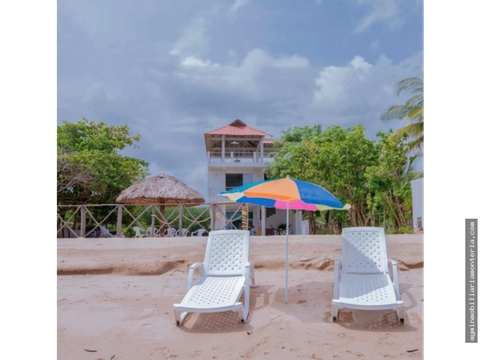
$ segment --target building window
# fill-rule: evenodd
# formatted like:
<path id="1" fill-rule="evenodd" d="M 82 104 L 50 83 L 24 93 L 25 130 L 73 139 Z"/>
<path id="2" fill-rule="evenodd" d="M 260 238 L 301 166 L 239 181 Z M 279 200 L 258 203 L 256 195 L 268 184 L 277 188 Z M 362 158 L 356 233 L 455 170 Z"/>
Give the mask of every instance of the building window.
<path id="1" fill-rule="evenodd" d="M 232 188 L 252 183 L 253 181 L 253 174 L 249 173 L 245 174 L 226 174 L 226 189 L 228 190 Z"/>

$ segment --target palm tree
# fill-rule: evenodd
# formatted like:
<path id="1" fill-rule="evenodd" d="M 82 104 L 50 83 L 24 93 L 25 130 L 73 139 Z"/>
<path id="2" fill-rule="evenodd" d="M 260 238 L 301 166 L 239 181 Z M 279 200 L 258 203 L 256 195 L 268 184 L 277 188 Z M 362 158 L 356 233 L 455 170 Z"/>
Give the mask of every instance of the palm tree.
<path id="1" fill-rule="evenodd" d="M 411 95 L 403 105 L 395 105 L 390 107 L 386 112 L 381 115 L 381 119 L 385 121 L 394 120 L 404 120 L 409 122 L 409 124 L 399 129 L 392 134 L 392 137 L 397 138 L 401 138 L 407 136 L 412 139 L 409 145 L 411 151 L 420 149 L 423 147 L 424 135 L 423 120 L 424 110 L 424 85 L 423 76 L 419 76 L 405 79 L 399 82 L 398 85 L 397 95 L 404 93 Z"/>

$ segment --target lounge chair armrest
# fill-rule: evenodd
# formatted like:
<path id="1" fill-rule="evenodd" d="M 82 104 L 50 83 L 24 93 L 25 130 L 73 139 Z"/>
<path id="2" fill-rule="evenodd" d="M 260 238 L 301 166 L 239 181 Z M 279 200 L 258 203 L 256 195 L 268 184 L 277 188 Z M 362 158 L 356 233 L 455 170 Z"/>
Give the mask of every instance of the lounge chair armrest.
<path id="1" fill-rule="evenodd" d="M 339 286 L 341 273 L 342 263 L 341 265 L 341 260 L 335 260 L 334 265 L 334 293 L 333 297 L 334 299 L 338 299 L 339 297 Z"/>
<path id="2" fill-rule="evenodd" d="M 248 285 L 252 287 L 255 287 L 255 279 L 254 266 L 253 262 L 250 262 L 250 261 L 246 263 L 245 268 L 245 277 Z"/>
<path id="3" fill-rule="evenodd" d="M 398 274 L 398 266 L 396 260 L 392 259 L 388 259 L 388 264 L 389 274 L 392 280 L 394 287 L 397 299 L 400 299 L 399 283 Z"/>
<path id="4" fill-rule="evenodd" d="M 202 262 L 199 262 L 192 264 L 189 269 L 188 279 L 187 284 L 187 293 L 193 285 L 193 279 L 196 269 L 200 268 L 201 270 L 201 277 L 203 277 L 205 272 L 204 265 Z"/>

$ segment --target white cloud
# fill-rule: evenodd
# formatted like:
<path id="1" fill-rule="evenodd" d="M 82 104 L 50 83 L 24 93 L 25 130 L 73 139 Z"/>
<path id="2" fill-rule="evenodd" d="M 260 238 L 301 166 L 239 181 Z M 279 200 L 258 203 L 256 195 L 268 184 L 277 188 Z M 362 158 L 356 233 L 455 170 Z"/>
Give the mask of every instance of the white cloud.
<path id="1" fill-rule="evenodd" d="M 184 59 L 180 63 L 182 66 L 189 67 L 203 68 L 210 67 L 214 67 L 219 66 L 218 64 L 214 63 L 213 63 L 209 60 L 204 60 L 194 57 L 188 57 Z"/>
<path id="2" fill-rule="evenodd" d="M 201 56 L 208 53 L 209 45 L 209 39 L 207 35 L 208 29 L 221 8 L 220 4 L 215 6 L 208 10 L 202 11 L 184 31 L 182 35 L 175 43 L 170 51 L 170 55 L 175 55 L 184 57 L 193 56 Z"/>
<path id="3" fill-rule="evenodd" d="M 346 66 L 329 66 L 320 70 L 315 80 L 317 87 L 313 95 L 313 107 L 327 120 L 342 119 L 345 123 L 354 118 L 360 118 L 364 116 L 372 117 L 373 120 L 378 120 L 380 114 L 390 105 L 401 102 L 395 91 L 397 82 L 404 78 L 419 75 L 423 68 L 423 53 L 421 52 L 395 65 L 386 55 L 380 55 L 375 64 L 368 63 L 363 57 L 355 56 Z"/>
<path id="4" fill-rule="evenodd" d="M 329 66 L 320 71 L 319 77 L 315 79 L 316 85 L 320 88 L 314 92 L 314 103 L 320 103 L 327 105 L 335 106 L 340 101 L 344 100 L 350 87 L 354 84 L 363 81 L 368 74 L 372 66 L 359 56 L 355 56 L 346 67 Z"/>
<path id="5" fill-rule="evenodd" d="M 387 22 L 391 28 L 396 28 L 402 25 L 403 21 L 400 15 L 400 0 L 354 0 L 359 5 L 364 5 L 370 8 L 369 13 L 364 17 L 361 20 L 355 29 L 355 33 L 359 33 L 363 32 L 372 25 L 378 22 Z"/>
<path id="6" fill-rule="evenodd" d="M 282 57 L 278 59 L 273 62 L 273 66 L 281 68 L 294 68 L 309 67 L 310 65 L 308 59 L 299 56 L 295 54 L 295 55 L 290 56 L 286 57 Z"/>
<path id="7" fill-rule="evenodd" d="M 309 67 L 310 64 L 307 58 L 302 57 L 295 54 L 291 56 L 285 56 L 277 58 L 274 58 L 264 51 L 260 49 L 253 49 L 248 53 L 243 62 L 242 66 L 249 69 L 256 69 L 265 67 L 288 68 L 296 68 Z"/>
<path id="8" fill-rule="evenodd" d="M 244 59 L 238 66 L 232 65 L 221 65 L 212 61 L 194 57 L 189 57 L 182 60 L 174 75 L 184 83 L 196 84 L 202 87 L 203 92 L 212 92 L 221 97 L 236 96 L 234 97 L 258 101 L 264 99 L 277 97 L 277 101 L 292 100 L 302 93 L 306 96 L 305 89 L 297 94 L 291 94 L 291 90 L 305 81 L 310 81 L 313 87 L 313 77 L 315 73 L 307 58 L 296 55 L 275 57 L 260 49 L 253 49 L 247 53 Z"/>
<path id="9" fill-rule="evenodd" d="M 229 9 L 229 14 L 233 16 L 235 16 L 238 10 L 242 7 L 246 5 L 250 0 L 235 0 L 235 2 Z"/>

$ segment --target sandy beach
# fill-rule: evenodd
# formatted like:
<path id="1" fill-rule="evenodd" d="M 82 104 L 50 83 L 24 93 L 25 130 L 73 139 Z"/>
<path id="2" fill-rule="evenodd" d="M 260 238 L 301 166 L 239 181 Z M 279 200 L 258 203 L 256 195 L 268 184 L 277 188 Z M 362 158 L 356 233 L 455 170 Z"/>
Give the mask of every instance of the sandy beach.
<path id="1" fill-rule="evenodd" d="M 240 323 L 237 313 L 195 314 L 189 316 L 183 326 L 177 328 L 171 304 L 180 302 L 185 292 L 188 268 L 192 263 L 203 260 L 207 237 L 139 239 L 57 239 L 57 343 L 58 359 L 120 360 L 125 359 L 362 359 L 423 359 L 423 235 L 387 235 L 388 256 L 399 262 L 400 292 L 405 304 L 405 324 L 400 324 L 394 311 L 341 311 L 338 322 L 332 322 L 331 303 L 333 292 L 333 262 L 341 257 L 341 236 L 290 236 L 289 304 L 284 304 L 285 262 L 284 236 L 251 237 L 250 258 L 255 267 L 257 287 L 252 288 L 250 298 L 250 315 L 247 324 Z"/>

